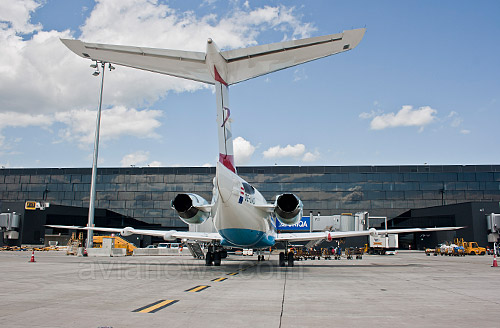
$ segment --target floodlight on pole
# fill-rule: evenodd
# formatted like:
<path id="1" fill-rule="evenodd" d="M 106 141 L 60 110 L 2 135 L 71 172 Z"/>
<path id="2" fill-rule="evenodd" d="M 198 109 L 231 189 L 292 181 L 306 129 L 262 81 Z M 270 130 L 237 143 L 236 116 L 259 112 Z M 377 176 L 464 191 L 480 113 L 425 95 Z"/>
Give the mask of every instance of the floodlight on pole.
<path id="1" fill-rule="evenodd" d="M 104 82 L 105 62 L 100 62 L 102 68 L 101 83 L 99 98 L 99 104 L 97 114 L 96 123 L 96 127 L 94 143 L 93 163 L 92 168 L 91 186 L 89 208 L 88 222 L 87 226 L 91 229 L 94 225 L 95 202 L 96 194 L 96 186 L 97 168 L 98 154 L 99 136 L 100 130 L 101 110 L 102 106 L 103 86 Z M 93 248 L 93 230 L 88 230 L 86 248 Z M 96 71 L 92 74 L 95 76 L 99 75 L 99 62 L 96 61 L 95 67 Z"/>

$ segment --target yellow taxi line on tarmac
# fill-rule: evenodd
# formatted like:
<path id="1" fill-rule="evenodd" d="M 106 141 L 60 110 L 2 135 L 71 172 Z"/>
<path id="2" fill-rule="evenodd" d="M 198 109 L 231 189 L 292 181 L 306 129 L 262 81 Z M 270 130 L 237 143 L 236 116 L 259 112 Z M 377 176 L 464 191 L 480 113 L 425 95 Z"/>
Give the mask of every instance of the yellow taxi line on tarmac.
<path id="1" fill-rule="evenodd" d="M 221 278 L 216 278 L 210 281 L 218 282 L 221 282 L 228 279 L 229 278 L 223 277 L 219 277 Z"/>
<path id="2" fill-rule="evenodd" d="M 132 312 L 147 313 L 154 313 L 163 309 L 178 302 L 180 300 L 162 300 L 155 302 L 145 306 L 132 311 Z M 199 292 L 204 290 L 210 287 L 209 285 L 200 285 L 184 291 L 187 292 Z M 220 282 L 224 281 L 228 279 L 227 277 L 219 277 L 210 281 L 216 282 Z M 229 273 L 226 275 L 233 276 L 237 275 L 240 273 L 237 271 L 235 272 Z M 254 266 L 253 265 L 246 268 L 239 269 L 239 271 L 244 271 Z"/>
<path id="3" fill-rule="evenodd" d="M 211 286 L 205 285 L 200 285 L 184 291 L 189 292 L 199 292 L 206 289 L 210 287 Z"/>
<path id="4" fill-rule="evenodd" d="M 150 313 L 154 313 L 166 307 L 174 304 L 178 302 L 178 300 L 162 300 L 155 302 L 146 306 L 139 308 L 131 312 Z"/>

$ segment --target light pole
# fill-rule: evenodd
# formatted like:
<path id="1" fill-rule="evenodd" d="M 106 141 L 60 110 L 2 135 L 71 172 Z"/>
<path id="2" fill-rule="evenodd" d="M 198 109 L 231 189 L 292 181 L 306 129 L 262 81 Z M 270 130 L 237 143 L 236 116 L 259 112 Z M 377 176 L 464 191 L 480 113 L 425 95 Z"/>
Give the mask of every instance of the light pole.
<path id="1" fill-rule="evenodd" d="M 99 140 L 100 126 L 101 114 L 103 91 L 104 77 L 106 62 L 100 62 L 96 61 L 96 63 L 89 66 L 96 69 L 93 74 L 95 76 L 99 76 L 99 64 L 101 64 L 102 69 L 101 82 L 98 111 L 97 110 L 96 127 L 94 145 L 93 160 L 92 171 L 91 186 L 89 207 L 88 222 L 87 226 L 89 227 L 87 238 L 86 248 L 93 248 L 93 230 L 90 229 L 94 226 L 95 201 L 96 195 L 96 179 L 97 173 L 98 151 Z M 110 63 L 109 66 L 110 71 L 114 69 L 114 68 Z"/>

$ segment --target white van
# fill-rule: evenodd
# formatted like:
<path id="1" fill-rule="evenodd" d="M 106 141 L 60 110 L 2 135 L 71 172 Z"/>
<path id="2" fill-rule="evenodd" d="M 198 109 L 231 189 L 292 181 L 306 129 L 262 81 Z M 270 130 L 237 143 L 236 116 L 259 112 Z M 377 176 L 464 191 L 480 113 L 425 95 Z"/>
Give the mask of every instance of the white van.
<path id="1" fill-rule="evenodd" d="M 179 249 L 180 248 L 180 244 L 178 243 L 159 243 L 157 247 L 160 248 Z"/>

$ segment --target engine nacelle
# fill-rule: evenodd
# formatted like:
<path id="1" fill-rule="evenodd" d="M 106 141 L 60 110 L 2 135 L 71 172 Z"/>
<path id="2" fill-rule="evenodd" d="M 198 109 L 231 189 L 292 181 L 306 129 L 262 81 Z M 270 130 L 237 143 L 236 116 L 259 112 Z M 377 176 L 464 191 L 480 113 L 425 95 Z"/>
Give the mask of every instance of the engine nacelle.
<path id="1" fill-rule="evenodd" d="M 289 193 L 287 194 L 282 194 L 277 197 L 275 204 L 275 212 L 277 216 L 279 221 L 283 224 L 288 225 L 293 225 L 299 222 L 302 217 L 303 205 L 300 199 L 294 194 Z"/>
<path id="2" fill-rule="evenodd" d="M 130 236 L 135 233 L 133 228 L 131 227 L 125 227 L 120 233 L 121 235 L 126 237 L 129 236 Z"/>
<path id="3" fill-rule="evenodd" d="M 178 238 L 176 238 L 172 236 L 175 231 L 173 230 L 172 230 L 165 232 L 165 234 L 163 235 L 163 239 L 166 241 L 173 241 L 177 239 Z"/>
<path id="4" fill-rule="evenodd" d="M 210 215 L 210 212 L 205 212 L 197 208 L 197 206 L 201 206 L 209 204 L 204 198 L 198 195 L 190 193 L 184 194 L 178 194 L 172 202 L 172 208 L 176 210 L 181 220 L 188 224 L 200 224 L 206 221 Z"/>

